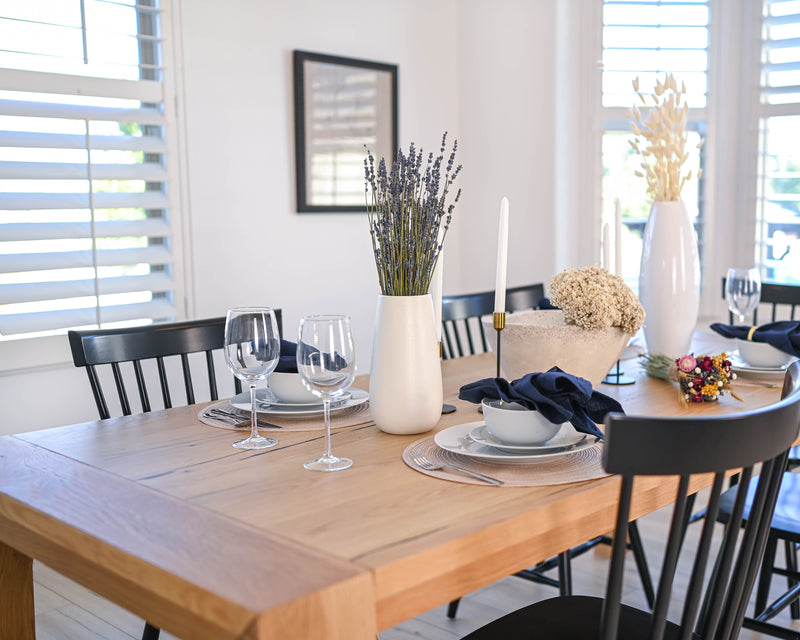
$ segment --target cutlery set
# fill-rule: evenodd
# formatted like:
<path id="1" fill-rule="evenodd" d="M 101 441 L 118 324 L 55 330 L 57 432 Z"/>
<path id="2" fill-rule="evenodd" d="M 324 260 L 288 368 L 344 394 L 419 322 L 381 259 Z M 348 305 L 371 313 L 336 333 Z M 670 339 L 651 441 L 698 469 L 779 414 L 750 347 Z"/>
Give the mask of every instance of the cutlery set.
<path id="1" fill-rule="evenodd" d="M 203 414 L 204 417 L 230 423 L 237 427 L 250 427 L 250 416 L 217 408 L 212 408 Z M 264 428 L 281 428 L 280 426 L 258 419 L 257 426 Z"/>

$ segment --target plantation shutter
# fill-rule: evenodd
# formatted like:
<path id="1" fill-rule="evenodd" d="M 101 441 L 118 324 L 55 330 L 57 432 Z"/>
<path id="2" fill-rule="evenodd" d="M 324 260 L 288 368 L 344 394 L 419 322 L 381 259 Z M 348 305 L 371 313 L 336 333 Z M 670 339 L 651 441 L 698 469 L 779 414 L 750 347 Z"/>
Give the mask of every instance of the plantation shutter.
<path id="1" fill-rule="evenodd" d="M 800 161 L 797 139 L 800 134 L 800 1 L 765 0 L 763 4 L 760 121 L 760 143 L 756 222 L 757 259 L 764 267 L 763 272 L 768 280 L 800 282 Z"/>
<path id="2" fill-rule="evenodd" d="M 634 103 L 646 110 L 652 103 L 641 105 L 632 85 L 633 78 L 639 77 L 639 89 L 646 96 L 652 93 L 657 80 L 664 81 L 666 73 L 673 73 L 678 81 L 686 85 L 686 101 L 690 108 L 687 120 L 690 158 L 685 168 L 693 168 L 693 176 L 702 164 L 702 150 L 698 152 L 694 145 L 705 135 L 707 114 L 709 27 L 709 0 L 603 0 L 602 63 L 603 175 L 602 190 L 604 222 L 614 223 L 614 200 L 620 198 L 623 214 L 623 276 L 633 288 L 637 289 L 643 230 L 649 213 L 645 180 L 633 177 L 641 161 L 632 151 L 628 142 L 632 135 L 628 112 Z M 698 212 L 694 222 L 698 237 L 698 248 L 703 259 L 705 205 L 702 179 L 689 181 L 683 188 L 682 197 L 690 211 Z"/>
<path id="3" fill-rule="evenodd" d="M 0 303 L 0 340 L 62 332 L 69 328 L 133 324 L 175 318 L 174 248 L 172 235 L 162 55 L 157 0 L 62 0 L 57 4 L 41 0 L 6 0 L 0 8 Z"/>

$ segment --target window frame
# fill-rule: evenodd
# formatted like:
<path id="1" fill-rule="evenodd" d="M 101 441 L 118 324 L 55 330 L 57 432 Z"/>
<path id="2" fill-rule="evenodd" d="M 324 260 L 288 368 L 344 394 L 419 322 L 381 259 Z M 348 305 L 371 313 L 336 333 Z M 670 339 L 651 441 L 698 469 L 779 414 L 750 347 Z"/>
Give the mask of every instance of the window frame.
<path id="1" fill-rule="evenodd" d="M 163 101 L 165 155 L 167 159 L 164 167 L 167 174 L 164 194 L 169 212 L 170 242 L 175 320 L 184 320 L 194 305 L 190 295 L 190 271 L 186 266 L 190 256 L 189 238 L 184 232 L 189 214 L 184 203 L 188 203 L 188 187 L 185 177 L 186 158 L 185 129 L 179 123 L 183 122 L 184 98 L 179 80 L 176 76 L 177 70 L 181 68 L 180 49 L 176 44 L 179 31 L 173 0 L 160 0 L 159 5 L 162 41 L 162 77 L 160 81 L 162 87 Z M 73 363 L 66 335 L 58 334 L 0 341 L 0 374 L 5 374 L 41 368 L 61 367 Z M 11 70 L 19 74 L 23 83 L 26 73 L 42 73 Z M 58 82 L 60 74 L 54 74 L 53 82 Z"/>
<path id="2" fill-rule="evenodd" d="M 705 203 L 704 229 L 706 241 L 701 267 L 703 282 L 698 326 L 706 326 L 706 319 L 723 317 L 727 308 L 721 294 L 721 280 L 728 268 L 746 255 L 751 262 L 755 253 L 756 195 L 759 97 L 761 0 L 742 0 L 735 2 L 709 0 L 709 44 L 708 101 L 705 109 L 706 123 L 702 197 Z M 557 147 L 557 166 L 569 167 L 571 185 L 580 184 L 585 195 L 561 198 L 557 237 L 566 239 L 556 269 L 585 264 L 598 264 L 601 253 L 601 225 L 603 205 L 601 188 L 602 170 L 601 140 L 604 129 L 605 111 L 613 107 L 602 107 L 601 73 L 597 71 L 602 54 L 602 3 L 591 3 L 591 11 L 582 2 L 568 2 L 559 13 L 559 33 L 569 33 L 582 44 L 574 48 L 574 40 L 559 39 L 559 69 L 562 86 L 556 94 L 567 95 L 574 104 L 568 111 L 575 134 Z M 617 118 L 627 120 L 627 110 L 618 106 Z M 581 233 L 570 233 L 577 223 L 588 228 Z"/>

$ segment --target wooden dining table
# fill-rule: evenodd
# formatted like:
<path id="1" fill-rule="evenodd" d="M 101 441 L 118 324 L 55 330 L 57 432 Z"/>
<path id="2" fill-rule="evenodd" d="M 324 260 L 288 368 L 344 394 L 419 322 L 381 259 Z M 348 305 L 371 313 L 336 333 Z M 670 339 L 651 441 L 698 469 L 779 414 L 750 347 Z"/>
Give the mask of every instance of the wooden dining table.
<path id="1" fill-rule="evenodd" d="M 430 477 L 407 466 L 401 456 L 407 445 L 430 434 L 403 436 L 385 434 L 372 424 L 334 430 L 333 451 L 355 460 L 352 468 L 331 474 L 304 470 L 301 463 L 318 455 L 324 446 L 324 431 L 277 433 L 278 446 L 263 451 L 241 451 L 230 446 L 239 434 L 200 423 L 197 405 L 0 437 L 0 638 L 34 638 L 32 559 L 36 559 L 181 638 L 310 638 L 375 639 L 376 633 L 613 529 L 619 486 L 618 477 L 540 487 L 483 486 Z M 599 390 L 618 399 L 627 413 L 674 416 L 738 412 L 774 403 L 781 393 L 778 387 L 740 378 L 737 390 L 742 402 L 726 394 L 718 402 L 687 406 L 679 404 L 677 384 L 648 377 L 634 359 L 622 362 L 622 368 L 636 383 L 628 386 L 601 385 Z M 443 416 L 434 431 L 481 418 L 475 405 L 457 399 L 462 384 L 494 375 L 494 355 L 484 354 L 442 362 L 445 402 L 456 405 L 457 412 Z M 637 478 L 631 514 L 636 519 L 672 502 L 676 484 L 674 478 Z M 709 346 L 727 345 L 702 334 L 695 353 Z M 695 491 L 710 483 L 708 476 L 693 479 Z M 361 376 L 355 386 L 368 389 L 368 377 Z"/>

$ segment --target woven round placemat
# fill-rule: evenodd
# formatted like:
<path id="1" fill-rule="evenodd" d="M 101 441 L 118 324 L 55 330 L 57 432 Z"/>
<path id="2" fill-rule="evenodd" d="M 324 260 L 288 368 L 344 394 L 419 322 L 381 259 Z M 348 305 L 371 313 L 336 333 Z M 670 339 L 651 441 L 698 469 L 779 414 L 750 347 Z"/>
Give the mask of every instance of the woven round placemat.
<path id="1" fill-rule="evenodd" d="M 274 425 L 274 427 L 265 427 L 259 426 L 259 430 L 279 432 L 325 430 L 324 418 L 321 411 L 319 415 L 294 417 L 274 416 L 263 413 L 259 414 L 260 421 Z M 332 413 L 331 418 L 331 429 L 372 424 L 373 419 L 369 410 L 369 402 L 364 402 L 353 407 Z M 214 408 L 220 409 L 242 415 L 242 421 L 249 421 L 249 412 L 242 412 L 232 406 L 229 401 L 225 400 L 205 407 L 196 415 L 199 421 L 209 426 L 238 431 L 246 430 L 246 426 L 238 427 L 222 419 L 218 420 L 208 416 L 207 412 Z"/>
<path id="2" fill-rule="evenodd" d="M 591 447 L 546 461 L 529 464 L 507 464 L 487 462 L 442 449 L 434 441 L 433 437 L 426 437 L 410 444 L 403 452 L 403 461 L 413 469 L 429 476 L 456 482 L 486 486 L 491 485 L 448 468 L 447 464 L 454 464 L 492 477 L 502 481 L 504 486 L 546 486 L 564 484 L 601 478 L 610 475 L 602 468 L 602 441 Z M 440 470 L 428 470 L 420 468 L 414 461 L 414 456 L 424 455 L 429 461 L 445 466 Z"/>

